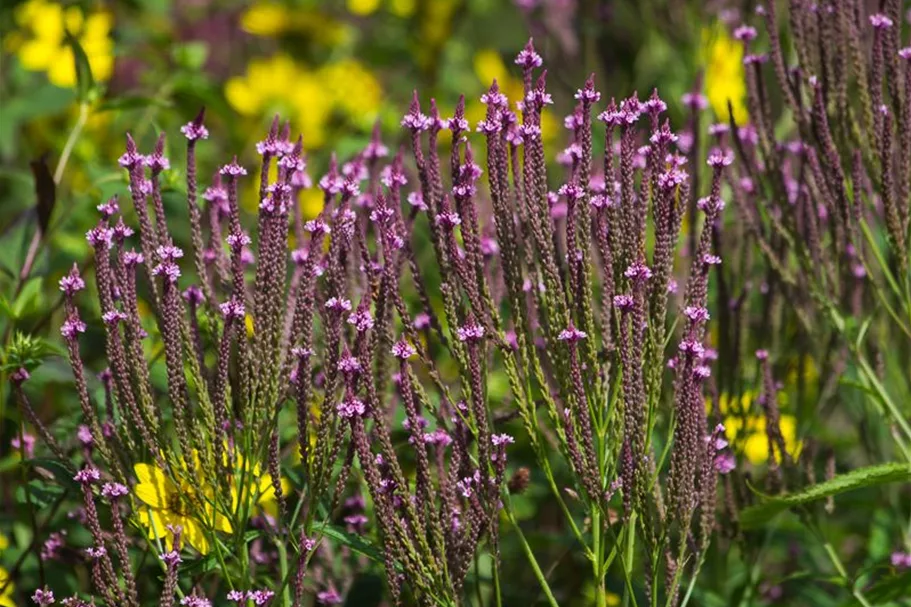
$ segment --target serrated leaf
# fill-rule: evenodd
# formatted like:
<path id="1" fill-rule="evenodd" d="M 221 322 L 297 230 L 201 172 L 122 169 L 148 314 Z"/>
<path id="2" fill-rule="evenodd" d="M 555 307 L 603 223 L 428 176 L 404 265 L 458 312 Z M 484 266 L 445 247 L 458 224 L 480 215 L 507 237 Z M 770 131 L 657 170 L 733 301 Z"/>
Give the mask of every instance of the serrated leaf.
<path id="1" fill-rule="evenodd" d="M 829 480 L 809 487 L 800 492 L 767 498 L 764 502 L 747 508 L 741 512 L 740 521 L 743 528 L 755 528 L 767 522 L 780 513 L 795 506 L 806 504 L 846 492 L 896 482 L 911 480 L 911 465 L 895 463 L 891 463 L 858 469 L 835 477 Z"/>

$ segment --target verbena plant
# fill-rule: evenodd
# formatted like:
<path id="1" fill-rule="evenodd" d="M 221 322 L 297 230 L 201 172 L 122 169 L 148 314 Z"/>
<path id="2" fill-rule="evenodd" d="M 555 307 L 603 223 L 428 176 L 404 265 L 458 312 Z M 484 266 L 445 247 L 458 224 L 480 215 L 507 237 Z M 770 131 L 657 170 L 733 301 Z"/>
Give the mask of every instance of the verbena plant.
<path id="1" fill-rule="evenodd" d="M 136 230 L 123 221 L 117 199 L 99 205 L 100 221 L 89 233 L 109 368 L 102 373 L 104 401 L 93 401 L 78 339 L 87 329 L 76 303 L 86 285 L 77 268 L 61 280 L 66 318 L 62 328 L 86 427 L 78 450 L 54 435 L 29 404 L 25 366 L 11 378 L 23 412 L 50 450 L 61 483 L 77 482 L 92 543 L 85 551 L 94 600 L 108 605 L 183 605 L 339 603 L 351 572 L 379 563 L 393 604 L 476 605 L 485 592 L 502 605 L 499 554 L 500 532 L 515 534 L 549 604 L 559 603 L 516 517 L 511 498 L 531 482 L 544 481 L 590 567 L 596 605 L 607 605 L 606 576 L 611 569 L 624 579 L 630 604 L 675 605 L 688 602 L 714 531 L 717 474 L 734 466 L 717 413 L 706 409 L 704 392 L 716 354 L 707 344 L 709 273 L 723 261 L 712 248 L 721 213 L 724 176 L 735 152 L 722 145 L 681 155 L 658 94 L 603 104 L 591 78 L 577 93 L 577 109 L 564 120 L 572 141 L 560 155 L 563 175 L 548 177 L 540 117 L 551 102 L 539 56 L 530 43 L 515 60 L 523 69 L 524 97 L 513 107 L 494 82 L 482 99 L 488 111 L 477 127 L 487 166 L 477 166 L 461 99 L 452 118 L 442 120 L 433 101 L 424 115 L 416 96 L 402 123 L 411 140 L 411 159 L 402 150 L 392 157 L 377 133 L 365 149 L 318 180 L 326 201 L 318 219 L 303 221 L 296 198 L 310 183 L 300 140 L 294 144 L 277 120 L 261 144 L 257 225 L 249 234 L 242 226 L 238 192 L 248 172 L 236 159 L 221 167 L 200 201 L 195 150 L 208 137 L 202 114 L 181 129 L 187 141 L 187 217 L 165 216 L 160 175 L 170 169 L 163 135 L 150 155 L 141 154 L 130 137 L 120 163 L 128 173 Z M 535 453 L 537 469 L 506 469 L 512 419 L 522 423 L 517 437 Z M 688 206 L 693 234 L 703 224 L 685 263 L 676 248 Z M 711 174 L 705 198 L 690 189 L 689 173 L 699 163 Z M 173 242 L 168 223 L 188 221 L 192 238 L 186 253 Z M 490 385 L 504 376 L 510 391 L 504 403 L 490 397 Z M 151 377 L 151 362 L 164 357 L 166 378 Z M 430 246 L 434 265 L 422 264 L 419 246 Z M 148 553 L 157 555 L 158 576 L 149 576 Z M 39 605 L 53 602 L 48 588 L 34 595 Z M 449 167 L 445 169 L 441 138 L 450 141 Z M 482 559 L 490 569 L 489 584 L 477 573 Z M 274 560 L 255 557 L 263 549 L 276 552 Z M 777 425 L 769 405 L 770 438 Z"/>

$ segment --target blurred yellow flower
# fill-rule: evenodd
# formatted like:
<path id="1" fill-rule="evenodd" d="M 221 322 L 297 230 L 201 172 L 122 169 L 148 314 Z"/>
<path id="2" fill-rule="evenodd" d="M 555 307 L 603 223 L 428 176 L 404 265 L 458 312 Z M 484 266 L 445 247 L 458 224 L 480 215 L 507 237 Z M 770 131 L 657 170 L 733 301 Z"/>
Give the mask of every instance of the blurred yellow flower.
<path id="1" fill-rule="evenodd" d="M 757 465 L 765 463 L 769 456 L 769 447 L 766 432 L 766 419 L 764 415 L 751 412 L 751 407 L 756 394 L 747 392 L 740 396 L 739 407 L 735 407 L 733 400 L 726 394 L 722 394 L 719 399 L 719 407 L 723 416 L 727 439 L 736 449 L 740 450 L 751 463 Z M 797 425 L 796 418 L 789 414 L 781 414 L 779 424 L 786 450 L 791 457 L 797 459 L 803 445 L 797 440 Z"/>
<path id="2" fill-rule="evenodd" d="M 334 46 L 344 43 L 350 36 L 352 32 L 349 26 L 318 10 L 302 8 L 291 8 L 282 3 L 268 0 L 253 3 L 241 16 L 240 21 L 241 28 L 248 33 L 259 36 L 270 37 L 292 32 L 307 35 L 319 43 L 329 46 Z"/>
<path id="3" fill-rule="evenodd" d="M 317 149 L 326 143 L 330 120 L 335 112 L 343 114 L 344 118 L 363 128 L 369 128 L 375 118 L 381 103 L 382 92 L 379 82 L 363 65 L 352 59 L 346 59 L 326 65 L 311 71 L 287 55 L 278 54 L 268 58 L 252 60 L 248 65 L 246 75 L 229 79 L 225 87 L 225 94 L 229 103 L 241 114 L 260 118 L 277 113 L 291 120 L 292 132 L 302 134 L 306 149 Z"/>
<path id="4" fill-rule="evenodd" d="M 417 3 L 416 0 L 390 0 L 389 10 L 394 15 L 401 18 L 407 18 L 413 15 L 417 7 Z"/>
<path id="5" fill-rule="evenodd" d="M 14 585 L 8 573 L 4 568 L 0 567 L 0 587 L 6 587 L 0 594 L 0 607 L 17 607 L 13 601 L 13 593 L 15 589 Z"/>
<path id="6" fill-rule="evenodd" d="M 376 12 L 380 4 L 380 0 L 347 0 L 347 5 L 348 11 L 357 16 L 367 16 Z"/>
<path id="7" fill-rule="evenodd" d="M 745 103 L 746 99 L 746 91 L 743 61 L 744 56 L 742 44 L 732 38 L 721 24 L 716 24 L 713 28 L 704 28 L 702 33 L 703 45 L 703 61 L 705 68 L 705 90 L 706 96 L 718 120 L 728 122 L 728 100 L 731 102 L 735 123 L 740 124 L 748 123 L 749 117 Z"/>
<path id="8" fill-rule="evenodd" d="M 28 70 L 46 72 L 50 81 L 57 86 L 71 89 L 76 83 L 76 70 L 73 51 L 66 39 L 66 31 L 76 38 L 86 54 L 94 80 L 103 82 L 109 79 L 113 70 L 113 42 L 110 37 L 113 19 L 110 13 L 102 11 L 86 14 L 77 6 L 64 7 L 59 4 L 45 0 L 29 0 L 16 10 L 15 17 L 17 24 L 32 35 L 17 45 L 16 53 L 22 65 Z"/>

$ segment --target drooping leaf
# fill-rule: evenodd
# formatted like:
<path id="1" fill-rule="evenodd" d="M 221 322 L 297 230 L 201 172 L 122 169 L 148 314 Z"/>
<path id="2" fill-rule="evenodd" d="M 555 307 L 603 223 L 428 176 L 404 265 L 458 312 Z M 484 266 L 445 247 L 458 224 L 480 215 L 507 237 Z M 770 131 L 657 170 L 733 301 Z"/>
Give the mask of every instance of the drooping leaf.
<path id="1" fill-rule="evenodd" d="M 76 77 L 76 85 L 77 99 L 83 103 L 88 101 L 95 88 L 95 83 L 88 58 L 77 38 L 67 31 L 66 38 L 68 45 L 72 48 L 75 65 Z"/>
<path id="2" fill-rule="evenodd" d="M 811 503 L 828 497 L 855 490 L 891 483 L 911 480 L 911 465 L 895 463 L 891 463 L 858 469 L 835 477 L 827 481 L 813 485 L 800 492 L 767 498 L 763 501 L 742 511 L 740 521 L 743 528 L 754 528 L 762 525 L 778 514 L 795 506 Z"/>
<path id="3" fill-rule="evenodd" d="M 34 184 L 36 199 L 36 207 L 39 231 L 43 237 L 49 224 L 51 215 L 56 202 L 56 185 L 54 181 L 53 176 L 47 164 L 47 154 L 29 163 L 34 177 Z"/>

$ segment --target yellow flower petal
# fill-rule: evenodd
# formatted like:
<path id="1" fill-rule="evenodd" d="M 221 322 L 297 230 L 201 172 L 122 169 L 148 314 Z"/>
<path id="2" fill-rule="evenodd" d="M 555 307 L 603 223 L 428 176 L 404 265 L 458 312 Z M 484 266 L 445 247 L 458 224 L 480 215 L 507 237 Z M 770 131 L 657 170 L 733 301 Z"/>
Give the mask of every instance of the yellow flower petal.
<path id="1" fill-rule="evenodd" d="M 18 54 L 19 60 L 23 67 L 32 71 L 45 70 L 51 65 L 52 61 L 59 53 L 60 49 L 59 45 L 39 40 L 29 40 L 20 47 Z"/>
<path id="2" fill-rule="evenodd" d="M 77 79 L 73 53 L 71 47 L 61 47 L 58 54 L 54 59 L 48 70 L 48 79 L 55 85 L 62 88 L 71 88 L 75 86 Z"/>
<path id="3" fill-rule="evenodd" d="M 168 479 L 163 471 L 154 465 L 142 463 L 133 466 L 139 482 L 134 488 L 134 492 L 139 499 L 153 508 L 168 508 L 168 497 L 176 492 L 176 488 L 172 481 Z"/>
<path id="4" fill-rule="evenodd" d="M 203 527 L 198 522 L 191 518 L 187 517 L 181 517 L 177 522 L 182 528 L 182 539 L 203 555 L 207 554 L 210 548 L 210 544 Z"/>
<path id="5" fill-rule="evenodd" d="M 81 32 L 84 20 L 82 10 L 76 6 L 69 6 L 64 12 L 63 16 L 65 29 L 72 34 L 75 35 Z"/>

